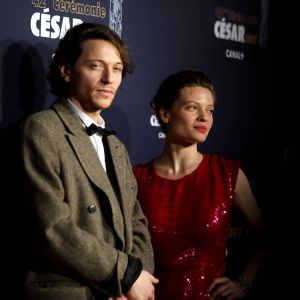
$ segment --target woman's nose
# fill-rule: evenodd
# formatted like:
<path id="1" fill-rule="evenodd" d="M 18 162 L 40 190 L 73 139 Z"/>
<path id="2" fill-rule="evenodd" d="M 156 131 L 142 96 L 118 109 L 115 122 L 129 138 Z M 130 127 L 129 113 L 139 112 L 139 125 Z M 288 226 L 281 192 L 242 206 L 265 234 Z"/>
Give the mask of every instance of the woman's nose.
<path id="1" fill-rule="evenodd" d="M 208 114 L 207 113 L 203 111 L 199 111 L 199 113 L 197 119 L 201 121 L 207 121 L 208 119 Z"/>

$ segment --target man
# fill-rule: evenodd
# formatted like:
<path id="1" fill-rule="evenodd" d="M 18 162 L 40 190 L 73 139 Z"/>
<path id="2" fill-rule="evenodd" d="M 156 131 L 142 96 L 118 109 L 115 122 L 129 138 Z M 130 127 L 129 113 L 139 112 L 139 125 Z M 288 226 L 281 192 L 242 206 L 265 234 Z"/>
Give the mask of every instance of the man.
<path id="1" fill-rule="evenodd" d="M 126 46 L 116 33 L 104 25 L 84 23 L 70 29 L 60 42 L 51 62 L 48 77 L 52 91 L 58 98 L 50 109 L 35 114 L 28 118 L 24 124 L 22 132 L 22 154 L 28 186 L 29 201 L 28 206 L 28 219 L 31 225 L 32 242 L 29 253 L 29 265 L 26 277 L 25 293 L 27 299 L 65 300 L 110 299 L 126 299 L 133 300 L 154 299 L 154 284 L 159 281 L 150 274 L 154 271 L 153 253 L 146 221 L 136 197 L 137 188 L 126 149 L 122 143 L 112 134 L 101 131 L 106 125 L 101 115 L 102 110 L 109 108 L 121 83 L 123 77 L 132 70 L 132 65 Z"/>

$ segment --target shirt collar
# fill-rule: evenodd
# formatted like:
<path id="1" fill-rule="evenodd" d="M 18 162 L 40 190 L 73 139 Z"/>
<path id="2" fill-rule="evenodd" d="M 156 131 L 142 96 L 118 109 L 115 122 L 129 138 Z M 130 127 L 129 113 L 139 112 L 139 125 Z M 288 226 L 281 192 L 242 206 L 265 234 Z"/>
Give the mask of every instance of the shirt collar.
<path id="1" fill-rule="evenodd" d="M 99 126 L 95 121 L 86 114 L 79 109 L 68 97 L 67 100 L 72 110 L 78 115 L 82 122 L 85 127 L 88 127 L 93 123 L 98 126 Z M 103 128 L 105 128 L 105 122 L 104 120 L 100 114 L 99 115 L 99 116 L 101 120 L 102 118 L 103 122 L 101 126 Z"/>

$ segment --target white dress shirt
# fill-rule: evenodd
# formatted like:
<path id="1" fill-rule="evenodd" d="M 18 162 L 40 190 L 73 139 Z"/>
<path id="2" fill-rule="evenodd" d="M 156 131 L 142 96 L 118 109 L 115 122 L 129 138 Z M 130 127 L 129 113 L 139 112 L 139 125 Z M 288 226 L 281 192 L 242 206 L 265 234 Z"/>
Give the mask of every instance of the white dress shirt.
<path id="1" fill-rule="evenodd" d="M 96 151 L 100 161 L 105 171 L 106 171 L 105 156 L 104 148 L 103 145 L 102 140 L 102 136 L 98 133 L 92 134 L 94 135 L 89 136 L 92 143 Z M 83 124 L 83 127 L 86 128 L 90 126 L 93 123 L 98 126 L 100 126 L 98 124 L 94 122 L 94 120 L 84 113 L 69 99 L 67 99 L 73 111 L 78 115 L 81 120 Z M 105 123 L 103 118 L 99 115 L 100 120 L 103 120 L 103 125 L 100 127 L 105 128 Z"/>

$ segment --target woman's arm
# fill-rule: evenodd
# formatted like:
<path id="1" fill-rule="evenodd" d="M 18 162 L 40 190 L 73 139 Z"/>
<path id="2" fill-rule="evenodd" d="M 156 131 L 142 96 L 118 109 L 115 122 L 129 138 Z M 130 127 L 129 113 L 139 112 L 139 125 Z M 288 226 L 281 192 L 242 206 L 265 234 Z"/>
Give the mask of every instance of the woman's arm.
<path id="1" fill-rule="evenodd" d="M 255 235 L 257 243 L 253 254 L 239 278 L 236 281 L 227 277 L 223 277 L 215 278 L 208 288 L 207 292 L 210 294 L 210 300 L 227 298 L 229 300 L 241 299 L 249 293 L 251 289 L 251 286 L 261 267 L 263 259 L 262 234 L 262 217 L 260 209 L 254 197 L 248 180 L 243 171 L 240 168 L 239 170 L 235 192 L 235 198 L 234 203 L 250 226 Z"/>
<path id="2" fill-rule="evenodd" d="M 244 172 L 240 169 L 239 171 L 235 193 L 235 203 L 238 208 L 255 233 L 257 245 L 254 254 L 246 266 L 242 275 L 244 278 L 252 284 L 262 264 L 263 257 L 262 236 L 262 230 L 263 226 L 262 217 L 261 211 L 254 197 L 248 180 Z"/>

